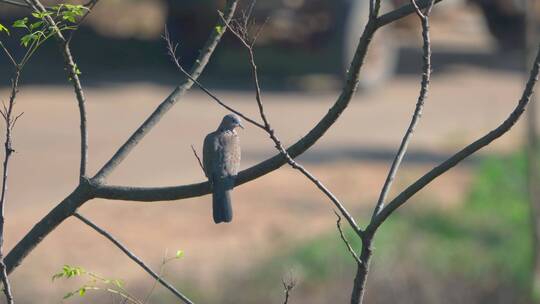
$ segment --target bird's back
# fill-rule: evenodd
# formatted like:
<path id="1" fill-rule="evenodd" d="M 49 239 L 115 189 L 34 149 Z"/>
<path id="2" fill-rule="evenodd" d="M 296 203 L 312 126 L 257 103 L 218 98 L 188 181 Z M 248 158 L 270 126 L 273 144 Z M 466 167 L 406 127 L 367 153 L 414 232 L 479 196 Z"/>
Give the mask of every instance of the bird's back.
<path id="1" fill-rule="evenodd" d="M 235 176 L 238 172 L 241 156 L 241 149 L 238 135 L 232 131 L 216 131 L 207 135 L 204 141 L 203 152 L 203 164 L 205 168 L 205 172 L 208 178 L 212 176 L 218 177 Z"/>

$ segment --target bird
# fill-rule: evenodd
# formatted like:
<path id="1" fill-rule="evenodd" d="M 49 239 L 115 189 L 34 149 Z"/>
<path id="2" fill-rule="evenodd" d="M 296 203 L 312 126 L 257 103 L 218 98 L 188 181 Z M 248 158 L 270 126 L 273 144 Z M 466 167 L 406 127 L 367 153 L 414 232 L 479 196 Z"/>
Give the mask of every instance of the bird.
<path id="1" fill-rule="evenodd" d="M 231 201 L 231 192 L 234 187 L 237 174 L 240 166 L 241 152 L 240 141 L 236 129 L 239 128 L 245 129 L 239 116 L 235 114 L 229 114 L 224 116 L 217 130 L 206 135 L 203 146 L 203 165 L 206 177 L 208 178 L 212 192 L 212 199 L 213 219 L 216 224 L 231 222 L 233 215 Z"/>

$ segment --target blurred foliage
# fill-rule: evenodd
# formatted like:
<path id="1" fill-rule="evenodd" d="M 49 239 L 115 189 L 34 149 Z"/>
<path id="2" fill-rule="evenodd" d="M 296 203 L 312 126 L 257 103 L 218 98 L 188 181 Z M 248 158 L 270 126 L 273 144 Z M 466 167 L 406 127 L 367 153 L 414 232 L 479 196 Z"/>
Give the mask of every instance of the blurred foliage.
<path id="1" fill-rule="evenodd" d="M 478 279 L 492 275 L 496 275 L 514 282 L 521 287 L 526 288 L 530 273 L 532 257 L 532 241 L 527 200 L 525 155 L 521 153 L 509 158 L 492 158 L 485 161 L 478 173 L 469 196 L 462 208 L 448 212 L 427 212 L 416 214 L 410 214 L 399 220 L 408 220 L 412 235 L 423 239 L 424 253 L 429 265 L 436 271 L 445 273 L 459 271 Z"/>
<path id="2" fill-rule="evenodd" d="M 525 157 L 523 152 L 509 157 L 501 158 L 495 157 L 484 160 L 478 170 L 467 199 L 461 206 L 450 209 L 446 208 L 426 207 L 410 209 L 406 206 L 385 223 L 376 237 L 374 253 L 374 266 L 370 275 L 371 280 L 382 282 L 385 290 L 390 287 L 381 281 L 381 272 L 383 280 L 409 280 L 412 271 L 416 280 L 421 280 L 413 287 L 429 289 L 433 283 L 429 280 L 439 280 L 443 290 L 450 290 L 449 282 L 458 282 L 470 287 L 473 292 L 486 294 L 470 297 L 489 304 L 490 299 L 506 292 L 502 286 L 510 290 L 507 298 L 526 293 L 530 276 L 532 255 L 525 173 Z M 335 230 L 304 243 L 297 244 L 264 262 L 253 271 L 248 279 L 242 277 L 230 284 L 241 286 L 246 293 L 226 295 L 230 303 L 247 303 L 264 299 L 279 300 L 282 295 L 281 280 L 289 272 L 299 280 L 299 287 L 291 292 L 305 303 L 305 296 L 322 297 L 327 293 L 330 300 L 339 292 L 345 300 L 349 294 L 356 265 Z M 349 229 L 346 234 L 354 247 L 358 250 L 360 244 Z M 407 273 L 405 277 L 395 278 L 401 273 Z M 523 299 L 514 299 L 515 304 Z M 412 285 L 401 281 L 401 285 Z"/>

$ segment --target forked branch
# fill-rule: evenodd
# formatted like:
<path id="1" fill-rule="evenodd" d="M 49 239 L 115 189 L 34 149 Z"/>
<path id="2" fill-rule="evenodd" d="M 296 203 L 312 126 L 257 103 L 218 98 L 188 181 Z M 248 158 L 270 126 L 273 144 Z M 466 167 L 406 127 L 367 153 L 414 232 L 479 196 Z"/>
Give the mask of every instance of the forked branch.
<path id="1" fill-rule="evenodd" d="M 67 218 L 73 215 L 77 208 L 93 198 L 97 197 L 99 191 L 102 187 L 101 182 L 127 155 L 158 122 L 164 115 L 180 98 L 192 85 L 191 81 L 187 81 L 175 89 L 171 94 L 149 117 L 133 134 L 128 140 L 107 163 L 98 173 L 95 178 L 90 179 L 86 178 L 81 178 L 80 184 L 63 200 L 36 224 L 15 246 L 6 257 L 6 265 L 8 274 L 14 270 L 23 260 L 44 238 Z M 202 73 L 221 38 L 224 32 L 213 30 L 194 65 L 191 71 L 191 75 L 196 78 Z M 228 18 L 232 18 L 237 4 L 237 0 L 227 0 L 226 10 Z M 215 28 L 222 24 L 219 20 Z"/>
<path id="2" fill-rule="evenodd" d="M 176 88 L 154 111 L 129 138 L 116 152 L 98 172 L 93 179 L 97 181 L 102 182 L 127 156 L 133 149 L 145 136 L 181 98 L 193 85 L 192 79 L 196 80 L 204 70 L 225 31 L 217 30 L 224 27 L 220 19 L 217 24 L 213 29 L 211 34 L 205 45 L 202 49 L 196 61 L 189 73 L 190 78 Z M 226 20 L 230 20 L 235 12 L 238 0 L 227 0 L 225 12 Z"/>
<path id="3" fill-rule="evenodd" d="M 306 169 L 292 158 L 282 144 L 271 125 L 265 113 L 262 99 L 258 73 L 253 50 L 253 40 L 248 40 L 248 36 L 249 30 L 243 26 L 249 25 L 249 20 L 240 20 L 228 21 L 221 16 L 224 24 L 229 30 L 242 44 L 248 52 L 251 69 L 254 83 L 255 95 L 259 111 L 263 124 L 261 124 L 239 111 L 229 106 L 204 86 L 195 80 L 194 82 L 210 97 L 227 110 L 231 111 L 257 127 L 265 131 L 273 142 L 276 148 L 290 166 L 299 171 L 313 183 L 321 191 L 329 198 L 347 220 L 351 226 L 358 235 L 363 234 L 360 228 L 348 211 L 336 196 L 318 179 Z M 177 58 L 175 53 L 176 47 L 171 41 L 167 33 L 164 38 L 166 40 L 169 53 L 174 63 L 177 67 L 186 77 L 190 77 L 188 73 L 183 69 Z M 245 14 L 243 18 L 248 18 Z"/>
<path id="4" fill-rule="evenodd" d="M 422 114 L 424 106 L 425 100 L 427 98 L 432 70 L 431 65 L 431 48 L 429 22 L 429 17 L 435 2 L 433 0 L 423 13 L 415 0 L 411 0 L 412 3 L 416 10 L 417 15 L 420 17 L 422 25 L 423 49 L 423 70 L 420 88 L 420 92 L 414 112 L 411 121 L 393 161 L 382 189 L 376 206 L 373 213 L 372 217 L 375 217 L 382 209 L 398 170 L 406 153 L 413 134 Z"/>
<path id="5" fill-rule="evenodd" d="M 363 302 L 372 253 L 372 245 L 376 230 L 372 230 L 371 223 L 374 222 L 378 214 L 382 212 L 385 200 L 396 174 L 400 164 L 405 154 L 412 135 L 420 117 L 424 106 L 424 101 L 427 96 L 431 72 L 431 49 L 429 20 L 431 11 L 436 1 L 430 0 L 424 13 L 415 1 L 411 0 L 411 4 L 415 10 L 421 21 L 422 26 L 423 48 L 423 58 L 424 64 L 422 77 L 420 85 L 420 92 L 412 118 L 408 128 L 403 138 L 397 153 L 394 159 L 380 194 L 379 199 L 374 209 L 370 224 L 366 229 L 362 239 L 362 250 L 360 256 L 356 274 L 353 285 L 353 290 L 351 298 L 351 304 L 357 304 Z"/>
<path id="6" fill-rule="evenodd" d="M 357 88 L 361 68 L 371 40 L 376 30 L 381 27 L 415 12 L 413 4 L 408 4 L 368 22 L 358 44 L 354 57 L 348 70 L 347 79 L 340 95 L 324 117 L 304 136 L 286 150 L 292 158 L 297 157 L 313 146 L 337 120 L 347 107 Z M 207 181 L 193 184 L 165 187 L 134 187 L 111 185 L 103 185 L 96 190 L 96 197 L 105 199 L 150 202 L 176 200 L 205 195 L 211 192 Z M 240 172 L 236 180 L 236 186 L 246 183 L 265 175 L 288 163 L 283 154 L 279 153 L 274 156 Z M 430 3 L 426 0 L 418 0 L 418 6 L 424 8 Z"/>
<path id="7" fill-rule="evenodd" d="M 511 114 L 499 126 L 461 150 L 436 167 L 431 170 L 414 182 L 396 197 L 375 217 L 366 230 L 372 231 L 376 231 L 381 224 L 396 210 L 409 200 L 415 194 L 437 178 L 455 166 L 468 157 L 490 144 L 510 130 L 520 118 L 529 103 L 539 76 L 540 62 L 540 46 L 532 68 L 530 74 L 528 81 L 520 99 Z"/>
<path id="8" fill-rule="evenodd" d="M 284 300 L 283 304 L 288 304 L 289 302 L 290 294 L 292 290 L 296 287 L 296 281 L 291 275 L 290 277 L 282 280 L 282 283 L 284 291 Z"/>
<path id="9" fill-rule="evenodd" d="M 104 185 L 102 181 L 114 170 L 152 128 L 192 85 L 192 81 L 187 80 L 173 91 L 140 126 L 92 179 L 82 179 L 81 184 L 35 225 L 9 253 L 6 257 L 6 265 L 9 273 L 18 266 L 27 255 L 52 231 L 78 208 L 92 198 L 99 198 L 138 201 L 153 201 L 174 200 L 204 195 L 209 193 L 210 189 L 208 182 L 169 187 L 131 187 Z M 316 143 L 335 122 L 347 107 L 357 88 L 360 71 L 369 45 L 375 31 L 381 27 L 414 12 L 413 6 L 409 4 L 369 21 L 359 41 L 354 57 L 348 70 L 347 78 L 342 92 L 328 112 L 307 134 L 287 149 L 288 155 L 293 158 L 303 153 Z M 287 163 L 287 158 L 280 153 L 262 162 L 239 173 L 236 183 L 238 185 L 251 181 L 277 169 Z M 189 74 L 196 79 L 204 68 L 221 37 L 224 31 L 214 30 L 201 52 L 199 57 Z M 225 12 L 226 19 L 231 18 L 236 6 L 236 1 L 228 0 Z M 428 1 L 424 0 L 418 2 L 420 7 L 425 7 Z M 214 29 L 221 28 L 225 25 L 220 21 Z"/>
<path id="10" fill-rule="evenodd" d="M 8 278 L 6 265 L 4 259 L 4 250 L 3 246 L 5 233 L 4 234 L 5 220 L 5 210 L 8 182 L 8 174 L 10 158 L 15 151 L 13 147 L 12 138 L 12 133 L 18 119 L 21 117 L 22 113 L 17 115 L 14 112 L 15 102 L 19 88 L 19 83 L 21 71 L 16 63 L 15 65 L 15 73 L 11 83 L 11 91 L 7 105 L 3 102 L 0 112 L 4 121 L 5 128 L 4 158 L 2 172 L 2 180 L 0 198 L 0 278 L 2 282 L 3 288 L 7 303 L 10 304 L 14 303 L 10 282 Z"/>

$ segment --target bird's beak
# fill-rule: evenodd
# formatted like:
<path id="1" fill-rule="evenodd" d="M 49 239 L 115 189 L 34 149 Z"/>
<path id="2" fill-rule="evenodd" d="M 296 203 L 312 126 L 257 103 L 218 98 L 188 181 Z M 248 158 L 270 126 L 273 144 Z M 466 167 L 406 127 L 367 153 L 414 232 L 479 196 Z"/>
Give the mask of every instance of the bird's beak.
<path id="1" fill-rule="evenodd" d="M 245 129 L 243 125 L 240 123 L 238 123 L 238 126 L 243 129 Z"/>

